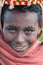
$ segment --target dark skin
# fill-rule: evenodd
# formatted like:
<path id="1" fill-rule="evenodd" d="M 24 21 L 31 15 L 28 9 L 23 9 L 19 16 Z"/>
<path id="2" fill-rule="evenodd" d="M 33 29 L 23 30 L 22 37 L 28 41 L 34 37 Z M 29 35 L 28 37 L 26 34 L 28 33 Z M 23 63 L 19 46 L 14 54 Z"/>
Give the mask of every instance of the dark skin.
<path id="1" fill-rule="evenodd" d="M 29 49 L 30 48 L 32 47 L 37 40 L 38 33 L 39 35 L 40 33 L 40 29 L 41 29 L 38 25 L 38 18 L 37 13 L 33 12 L 19 13 L 21 12 L 11 12 L 7 11 L 4 17 L 3 33 L 4 39 L 19 55 L 23 56 Z"/>

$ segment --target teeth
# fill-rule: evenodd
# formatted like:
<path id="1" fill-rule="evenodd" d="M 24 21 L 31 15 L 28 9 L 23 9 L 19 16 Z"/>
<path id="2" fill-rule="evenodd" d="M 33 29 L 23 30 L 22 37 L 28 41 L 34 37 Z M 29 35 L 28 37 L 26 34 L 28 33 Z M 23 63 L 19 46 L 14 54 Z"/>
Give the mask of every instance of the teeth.
<path id="1" fill-rule="evenodd" d="M 24 48 L 22 47 L 16 47 L 19 48 Z"/>

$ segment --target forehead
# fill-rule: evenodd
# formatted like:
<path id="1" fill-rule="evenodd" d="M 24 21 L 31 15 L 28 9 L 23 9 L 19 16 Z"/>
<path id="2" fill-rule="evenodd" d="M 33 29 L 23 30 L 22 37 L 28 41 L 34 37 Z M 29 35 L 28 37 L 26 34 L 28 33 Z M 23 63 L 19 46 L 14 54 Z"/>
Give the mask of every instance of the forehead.
<path id="1" fill-rule="evenodd" d="M 13 25 L 21 27 L 34 26 L 38 24 L 38 20 L 37 13 L 33 12 L 19 13 L 21 12 L 13 12 L 7 11 L 4 17 L 5 17 L 4 20 L 4 24 L 7 25 Z"/>

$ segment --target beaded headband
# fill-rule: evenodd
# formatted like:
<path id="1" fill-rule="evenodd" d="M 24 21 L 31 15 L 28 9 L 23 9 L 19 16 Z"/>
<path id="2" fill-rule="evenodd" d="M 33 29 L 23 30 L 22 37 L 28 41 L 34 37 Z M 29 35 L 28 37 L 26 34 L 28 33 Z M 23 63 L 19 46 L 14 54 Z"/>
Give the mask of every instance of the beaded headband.
<path id="1" fill-rule="evenodd" d="M 42 4 L 42 0 L 3 0 L 3 3 L 8 5 L 9 3 L 9 9 L 15 8 L 14 7 L 14 5 L 27 5 L 28 6 L 32 4 Z"/>

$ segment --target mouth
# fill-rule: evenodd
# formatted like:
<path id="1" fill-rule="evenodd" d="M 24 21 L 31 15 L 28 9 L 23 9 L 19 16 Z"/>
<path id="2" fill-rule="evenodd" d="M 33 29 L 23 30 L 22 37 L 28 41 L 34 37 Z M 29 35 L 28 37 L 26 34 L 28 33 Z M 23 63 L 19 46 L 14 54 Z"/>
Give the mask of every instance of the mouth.
<path id="1" fill-rule="evenodd" d="M 14 47 L 13 45 L 13 47 L 17 52 L 21 52 L 25 50 L 30 46 L 27 45 L 25 46 L 20 46 Z"/>

